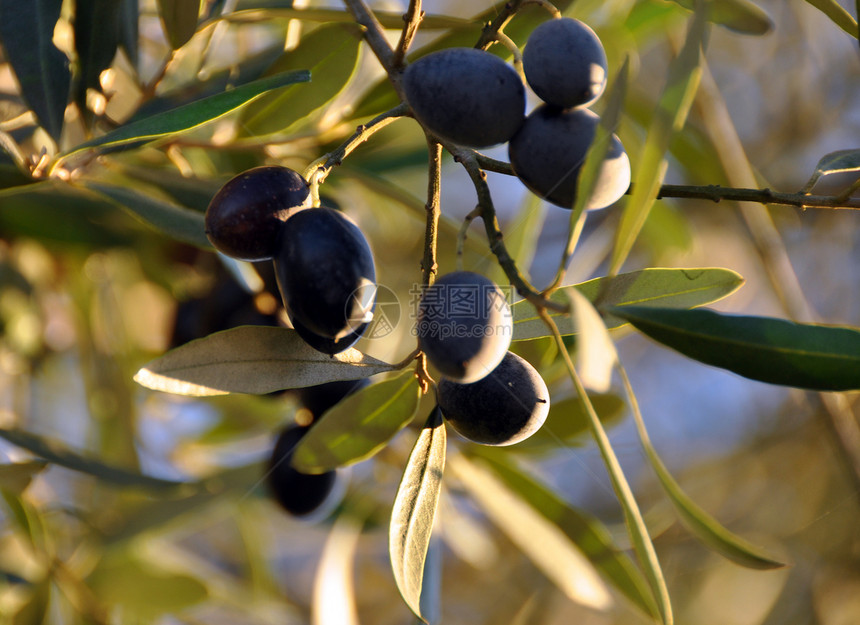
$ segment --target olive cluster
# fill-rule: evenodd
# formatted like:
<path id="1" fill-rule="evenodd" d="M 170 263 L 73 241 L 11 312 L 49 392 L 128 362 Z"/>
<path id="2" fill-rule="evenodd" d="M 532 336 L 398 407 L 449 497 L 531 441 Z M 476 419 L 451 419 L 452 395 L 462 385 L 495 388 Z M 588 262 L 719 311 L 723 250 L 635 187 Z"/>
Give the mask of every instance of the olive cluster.
<path id="1" fill-rule="evenodd" d="M 599 117 L 587 108 L 599 98 L 606 86 L 607 60 L 603 47 L 595 32 L 579 20 L 558 17 L 536 27 L 528 40 L 523 53 L 523 71 L 528 85 L 544 103 L 526 116 L 525 86 L 516 71 L 497 56 L 485 51 L 468 48 L 451 48 L 431 53 L 409 65 L 403 75 L 403 91 L 415 118 L 439 138 L 468 147 L 481 148 L 508 142 L 510 163 L 516 176 L 534 193 L 552 203 L 570 209 L 574 205 L 580 169 L 596 134 Z M 630 162 L 618 136 L 613 135 L 585 208 L 596 209 L 611 205 L 625 193 L 630 184 Z"/>
<path id="2" fill-rule="evenodd" d="M 360 229 L 341 212 L 330 208 L 310 208 L 310 192 L 308 184 L 300 174 L 288 168 L 276 166 L 262 166 L 245 171 L 228 181 L 212 199 L 206 211 L 205 222 L 207 237 L 217 250 L 234 258 L 250 261 L 273 260 L 277 283 L 291 324 L 302 339 L 316 350 L 331 355 L 346 350 L 361 337 L 371 319 L 375 298 L 375 265 L 369 244 Z"/>
<path id="3" fill-rule="evenodd" d="M 512 313 L 504 295 L 498 286 L 482 275 L 466 271 L 458 271 L 443 276 L 424 291 L 418 310 L 416 332 L 422 351 L 442 376 L 438 386 L 438 400 L 443 416 L 458 433 L 471 441 L 487 445 L 510 445 L 525 439 L 539 429 L 546 419 L 549 409 L 549 395 L 546 385 L 536 370 L 526 361 L 508 350 L 512 335 Z"/>
<path id="4" fill-rule="evenodd" d="M 330 208 L 310 208 L 310 188 L 302 176 L 288 167 L 262 166 L 245 171 L 228 181 L 211 200 L 205 215 L 206 234 L 213 246 L 225 255 L 245 261 L 273 261 L 276 280 L 290 321 L 299 336 L 311 347 L 329 356 L 351 347 L 361 336 L 371 319 L 375 297 L 375 266 L 369 245 L 359 228 L 341 212 Z M 279 434 L 273 448 L 266 479 L 274 498 L 286 511 L 298 517 L 310 514 L 331 499 L 337 480 L 335 471 L 318 474 L 302 474 L 291 465 L 293 449 L 321 415 L 348 395 L 369 384 L 366 379 L 355 381 L 335 382 L 297 390 L 300 410 L 296 420 Z"/>

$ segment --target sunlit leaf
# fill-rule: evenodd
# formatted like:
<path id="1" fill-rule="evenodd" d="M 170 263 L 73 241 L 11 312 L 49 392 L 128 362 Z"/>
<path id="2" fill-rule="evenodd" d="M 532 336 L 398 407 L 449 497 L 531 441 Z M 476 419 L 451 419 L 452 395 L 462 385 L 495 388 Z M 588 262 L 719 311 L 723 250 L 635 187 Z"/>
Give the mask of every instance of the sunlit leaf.
<path id="1" fill-rule="evenodd" d="M 425 562 L 438 503 L 446 457 L 446 432 L 440 412 L 436 407 L 411 451 L 393 506 L 389 532 L 389 554 L 396 585 L 408 607 L 423 620 L 420 609 L 420 602 Z"/>
<path id="2" fill-rule="evenodd" d="M 809 192 L 821 177 L 829 174 L 850 172 L 855 171 L 860 171 L 860 149 L 851 149 L 847 150 L 841 150 L 829 153 L 820 159 L 812 176 L 801 191 L 802 193 Z"/>
<path id="3" fill-rule="evenodd" d="M 234 110 L 271 90 L 301 82 L 310 81 L 310 74 L 306 71 L 295 71 L 260 79 L 221 93 L 204 98 L 191 103 L 126 124 L 102 136 L 78 145 L 63 156 L 67 157 L 87 149 L 100 147 L 104 148 L 145 141 L 149 141 L 189 130 L 214 120 Z"/>
<path id="4" fill-rule="evenodd" d="M 860 329 L 799 323 L 773 318 L 721 314 L 708 310 L 686 310 L 634 307 L 612 308 L 612 313 L 627 320 L 647 336 L 700 362 L 728 370 L 748 378 L 768 383 L 815 390 L 832 391 L 860 389 Z"/>
<path id="5" fill-rule="evenodd" d="M 724 26 L 729 29 L 743 34 L 758 35 L 766 34 L 772 30 L 773 22 L 765 11 L 749 0 L 709 0 L 708 5 L 707 20 Z M 673 0 L 680 5 L 692 11 L 695 7 L 695 0 Z"/>
<path id="6" fill-rule="evenodd" d="M 31 585 L 31 595 L 29 599 L 11 618 L 10 625 L 28 625 L 44 623 L 50 601 L 52 584 L 50 576 L 46 576 L 44 579 L 35 584 Z"/>
<path id="7" fill-rule="evenodd" d="M 133 379 L 147 388 L 183 395 L 199 396 L 238 393 L 262 394 L 290 388 L 301 388 L 333 381 L 358 379 L 393 370 L 392 366 L 351 348 L 330 357 L 315 350 L 306 344 L 294 330 L 276 327 L 256 326 L 242 326 L 213 334 L 190 342 L 170 351 L 140 369 Z"/>
<path id="8" fill-rule="evenodd" d="M 805 0 L 810 4 L 825 14 L 840 28 L 853 37 L 858 38 L 859 35 L 857 22 L 851 14 L 835 0 Z"/>
<path id="9" fill-rule="evenodd" d="M 721 268 L 650 268 L 610 277 L 597 278 L 573 286 L 604 313 L 604 322 L 610 329 L 625 325 L 626 321 L 606 311 L 609 307 L 626 305 L 689 308 L 715 302 L 731 294 L 743 284 L 744 279 L 734 271 Z M 513 340 L 524 340 L 550 336 L 550 332 L 529 302 L 522 300 L 512 305 L 514 324 Z M 573 322 L 567 314 L 551 313 L 563 336 L 576 333 Z M 570 303 L 563 287 L 550 298 L 562 304 Z"/>
<path id="10" fill-rule="evenodd" d="M 617 355 L 614 344 L 609 336 L 607 329 L 599 314 L 590 301 L 576 288 L 569 288 L 564 291 L 569 296 L 571 305 L 571 314 L 577 334 L 576 359 L 577 369 L 586 388 L 602 393 L 608 392 L 611 386 L 612 373 L 617 359 Z"/>
<path id="11" fill-rule="evenodd" d="M 312 83 L 295 85 L 282 91 L 263 96 L 244 110 L 242 116 L 242 131 L 249 135 L 263 135 L 285 131 L 292 125 L 326 104 L 342 90 L 354 73 L 357 66 L 359 46 L 362 40 L 362 29 L 355 23 L 341 23 L 322 26 L 303 37 L 296 48 L 285 53 L 270 67 L 270 73 L 279 73 L 306 68 L 310 70 L 313 77 Z"/>
<path id="12" fill-rule="evenodd" d="M 510 489 L 560 530 L 586 557 L 606 582 L 612 585 L 635 606 L 644 613 L 652 617 L 660 617 L 647 583 L 631 559 L 613 543 L 611 534 L 601 522 L 584 511 L 570 506 L 544 485 L 526 474 L 503 456 L 494 450 L 489 453 L 480 455 L 490 462 L 489 467 Z"/>
<path id="13" fill-rule="evenodd" d="M 23 2 L 12 0 L 1 0 L 0 5 L 0 33 L 5 57 L 12 67 L 20 85 L 22 97 L 33 111 L 40 123 L 55 141 L 59 141 L 63 126 L 64 114 L 69 98 L 71 75 L 68 58 L 53 44 L 54 28 L 60 16 L 63 0 L 30 0 Z"/>
<path id="14" fill-rule="evenodd" d="M 612 596 L 593 565 L 585 556 L 575 541 L 556 522 L 560 519 L 550 517 L 559 510 L 548 510 L 549 514 L 526 499 L 522 492 L 515 490 L 483 466 L 462 456 L 451 457 L 450 465 L 453 473 L 488 516 L 535 564 L 570 599 L 587 607 L 597 610 L 607 610 L 612 604 Z M 540 503 L 550 505 L 552 500 L 545 496 Z M 580 534 L 583 530 L 581 523 L 576 532 Z M 532 497 L 548 494 L 535 492 Z"/>
<path id="15" fill-rule="evenodd" d="M 584 444 L 589 431 L 588 417 L 583 410 L 578 399 L 569 397 L 551 403 L 550 411 L 543 426 L 531 436 L 511 449 L 519 453 L 541 453 L 554 450 L 558 451 L 568 447 Z M 589 393 L 589 398 L 604 426 L 609 427 L 618 423 L 626 412 L 626 403 L 618 395 Z"/>
<path id="16" fill-rule="evenodd" d="M 44 460 L 34 460 L 0 465 L 0 489 L 17 494 L 22 493 L 29 485 L 33 478 L 43 470 L 48 465 Z"/>
<path id="17" fill-rule="evenodd" d="M 146 194 L 137 188 L 130 186 L 118 186 L 84 179 L 82 186 L 105 197 L 128 211 L 134 216 L 163 233 L 176 239 L 202 248 L 211 249 L 211 245 L 208 240 L 205 233 L 204 214 Z"/>
<path id="18" fill-rule="evenodd" d="M 657 196 L 665 174 L 667 163 L 665 156 L 672 136 L 683 128 L 702 74 L 701 59 L 706 20 L 706 11 L 698 10 L 691 21 L 684 46 L 670 66 L 668 76 L 644 144 L 637 169 L 634 175 L 633 189 L 624 209 L 620 223 L 617 229 L 616 240 L 610 263 L 610 275 L 618 272 L 629 254 Z"/>
<path id="19" fill-rule="evenodd" d="M 196 31 L 200 5 L 200 0 L 158 0 L 159 15 L 166 36 L 172 48 L 176 50 L 189 41 Z"/>
<path id="20" fill-rule="evenodd" d="M 355 23 L 355 17 L 346 10 L 318 8 L 272 8 L 264 2 L 243 2 L 236 11 L 225 15 L 221 18 L 231 22 L 246 23 L 253 23 L 275 19 L 298 19 L 311 22 L 321 22 L 325 23 L 338 22 Z M 425 14 L 421 20 L 421 31 L 439 29 L 454 29 L 474 26 L 473 20 L 443 15 Z M 401 29 L 403 25 L 403 13 L 394 11 L 374 10 L 374 15 L 384 28 Z"/>
<path id="21" fill-rule="evenodd" d="M 162 491 L 173 491 L 184 486 L 184 483 L 156 478 L 106 464 L 73 451 L 60 443 L 29 432 L 15 429 L 0 429 L 0 437 L 50 463 L 93 476 L 102 482 L 116 486 L 141 488 Z"/>
<path id="22" fill-rule="evenodd" d="M 412 421 L 419 404 L 420 390 L 414 374 L 411 369 L 394 378 L 371 385 L 347 397 L 323 415 L 301 440 L 294 450 L 292 463 L 298 470 L 308 473 L 320 473 L 369 458 L 381 449 L 401 430 Z"/>

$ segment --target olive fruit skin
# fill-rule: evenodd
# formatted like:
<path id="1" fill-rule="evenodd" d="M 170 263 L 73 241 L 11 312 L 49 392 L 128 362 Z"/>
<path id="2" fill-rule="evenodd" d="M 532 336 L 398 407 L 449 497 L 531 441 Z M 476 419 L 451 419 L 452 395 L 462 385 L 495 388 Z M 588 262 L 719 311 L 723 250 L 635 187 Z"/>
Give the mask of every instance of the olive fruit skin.
<path id="1" fill-rule="evenodd" d="M 402 85 L 406 99 L 417 120 L 438 137 L 461 145 L 478 148 L 486 147 L 506 142 L 514 135 L 524 119 L 526 101 L 524 84 L 517 72 L 500 58 L 488 52 L 471 48 L 448 48 L 428 54 L 408 66 L 404 72 Z"/>
<path id="2" fill-rule="evenodd" d="M 360 229 L 347 217 L 337 210 L 326 208 L 313 208 L 296 213 L 282 227 L 276 255 L 274 259 L 276 278 L 286 309 L 292 323 L 322 338 L 341 339 L 352 334 L 362 325 L 368 322 L 372 312 L 375 296 L 375 268 L 371 249 Z"/>
<path id="3" fill-rule="evenodd" d="M 526 360 L 511 352 L 507 352 L 500 364 L 487 376 L 473 384 L 460 384 L 443 378 L 438 385 L 438 401 L 444 417 L 456 432 L 468 440 L 485 445 L 498 446 L 512 445 L 526 439 L 537 431 L 546 420 L 550 405 L 548 389 L 540 375 Z"/>
<path id="4" fill-rule="evenodd" d="M 300 174 L 289 168 L 276 166 L 261 166 L 240 173 L 222 186 L 208 205 L 205 216 L 205 232 L 211 244 L 221 253 L 240 260 L 258 261 L 271 259 L 276 251 L 278 234 L 284 221 L 297 211 L 307 207 L 309 200 L 309 186 Z"/>
<path id="5" fill-rule="evenodd" d="M 539 98 L 548 104 L 563 108 L 587 106 L 597 100 L 605 89 L 608 65 L 604 49 L 600 40 L 591 28 L 579 20 L 565 17 L 544 22 L 534 29 L 528 40 L 523 53 L 523 68 L 528 84 Z"/>
<path id="6" fill-rule="evenodd" d="M 497 285 L 482 275 L 467 271 L 459 271 L 444 275 L 424 291 L 419 305 L 415 331 L 420 347 L 428 359 L 443 376 L 464 384 L 479 381 L 496 367 L 505 355 L 512 337 L 512 314 L 504 295 Z"/>
<path id="7" fill-rule="evenodd" d="M 560 207 L 571 209 L 576 199 L 576 187 L 580 170 L 595 133 L 600 117 L 585 108 L 562 110 L 544 104 L 533 111 L 509 144 L 509 154 L 510 162 L 517 177 L 537 195 Z M 586 205 L 586 209 L 598 209 L 611 205 L 623 196 L 630 184 L 630 161 L 618 137 L 612 134 L 611 143 L 599 172 L 592 194 Z"/>
<path id="8" fill-rule="evenodd" d="M 301 406 L 309 411 L 314 420 L 319 418 L 328 410 L 350 395 L 368 386 L 370 382 L 366 377 L 354 380 L 335 381 L 298 389 L 296 395 Z"/>
<path id="9" fill-rule="evenodd" d="M 369 324 L 365 323 L 359 326 L 355 331 L 341 338 L 337 339 L 321 336 L 310 331 L 295 320 L 291 320 L 293 328 L 304 342 L 314 349 L 320 352 L 330 356 L 340 353 L 353 346 L 361 337 Z"/>
<path id="10" fill-rule="evenodd" d="M 334 488 L 337 477 L 335 470 L 319 474 L 307 474 L 297 471 L 291 464 L 293 450 L 309 428 L 295 425 L 290 425 L 279 434 L 270 458 L 266 475 L 266 481 L 269 491 L 280 506 L 293 516 L 302 517 L 312 513 L 325 503 Z"/>

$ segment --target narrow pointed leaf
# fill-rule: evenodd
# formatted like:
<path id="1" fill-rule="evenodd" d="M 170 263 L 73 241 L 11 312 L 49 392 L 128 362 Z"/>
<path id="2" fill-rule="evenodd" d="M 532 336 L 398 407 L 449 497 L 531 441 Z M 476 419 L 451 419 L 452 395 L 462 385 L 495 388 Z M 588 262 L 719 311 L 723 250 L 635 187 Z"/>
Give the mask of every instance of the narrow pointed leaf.
<path id="1" fill-rule="evenodd" d="M 682 310 L 655 308 L 624 307 L 611 309 L 612 313 L 629 321 L 640 331 L 655 340 L 691 358 L 710 365 L 728 370 L 748 378 L 768 383 L 821 391 L 860 390 L 860 329 L 799 323 L 773 318 L 721 314 L 708 310 Z"/>
<path id="2" fill-rule="evenodd" d="M 353 568 L 362 528 L 360 523 L 350 515 L 342 514 L 337 519 L 330 530 L 321 554 L 315 575 L 312 602 L 312 625 L 360 625 L 356 604 Z"/>
<path id="3" fill-rule="evenodd" d="M 571 302 L 571 316 L 578 335 L 576 354 L 576 367 L 586 388 L 603 393 L 608 392 L 611 386 L 612 373 L 617 361 L 617 355 L 614 344 L 609 336 L 607 329 L 599 314 L 592 304 L 581 292 L 574 288 L 564 289 Z"/>
<path id="4" fill-rule="evenodd" d="M 303 37 L 298 47 L 283 54 L 268 71 L 280 73 L 306 68 L 311 71 L 314 78 L 310 84 L 298 84 L 278 92 L 265 95 L 247 107 L 242 114 L 242 131 L 249 135 L 264 135 L 284 131 L 326 104 L 341 91 L 353 75 L 357 67 L 360 44 L 362 40 L 362 29 L 354 23 L 342 23 L 322 26 Z"/>
<path id="5" fill-rule="evenodd" d="M 134 68 L 138 68 L 139 58 L 139 21 L 140 13 L 138 0 L 121 0 L 120 17 L 120 45 L 125 51 Z"/>
<path id="6" fill-rule="evenodd" d="M 646 220 L 660 189 L 667 166 L 666 155 L 673 135 L 683 128 L 701 77 L 702 69 L 701 65 L 702 47 L 705 34 L 706 11 L 702 9 L 695 13 L 690 23 L 685 44 L 670 66 L 666 84 L 660 98 L 641 153 L 630 198 L 627 202 L 618 228 L 610 265 L 610 274 L 618 272 L 629 254 Z"/>
<path id="7" fill-rule="evenodd" d="M 860 171 L 860 149 L 851 149 L 847 150 L 841 150 L 830 153 L 820 159 L 812 176 L 804 187 L 801 192 L 808 192 L 822 176 L 834 173 L 842 173 L 856 171 Z"/>
<path id="8" fill-rule="evenodd" d="M 478 454 L 489 462 L 489 467 L 504 483 L 513 492 L 561 530 L 586 557 L 602 577 L 643 613 L 653 618 L 659 618 L 659 613 L 646 581 L 630 557 L 614 544 L 609 530 L 597 518 L 567 504 L 546 486 L 529 476 L 495 450 Z"/>
<path id="9" fill-rule="evenodd" d="M 200 0 L 158 0 L 159 14 L 165 34 L 172 48 L 176 50 L 189 41 L 196 31 L 200 4 Z"/>
<path id="10" fill-rule="evenodd" d="M 389 554 L 396 585 L 408 607 L 421 619 L 420 601 L 425 563 L 440 493 L 446 457 L 446 432 L 439 409 L 435 408 L 414 446 L 409 458 L 394 502 L 389 530 Z"/>
<path id="11" fill-rule="evenodd" d="M 69 98 L 71 75 L 68 58 L 53 44 L 54 28 L 60 16 L 62 0 L 29 0 L 22 2 L 15 0 L 0 0 L 0 35 L 5 55 L 16 75 L 23 99 L 33 111 L 40 123 L 55 141 L 59 141 L 63 126 L 64 114 Z"/>
<path id="12" fill-rule="evenodd" d="M 707 15 L 708 20 L 739 33 L 754 35 L 765 35 L 773 29 L 773 22 L 766 12 L 757 5 L 748 0 L 710 0 Z M 674 0 L 678 4 L 692 11 L 695 7 L 695 0 Z"/>
<path id="13" fill-rule="evenodd" d="M 253 81 L 225 92 L 204 98 L 188 104 L 129 123 L 102 136 L 77 146 L 64 156 L 66 157 L 91 148 L 105 148 L 153 140 L 192 129 L 214 120 L 234 110 L 271 90 L 301 82 L 310 81 L 310 74 L 306 71 L 293 71 Z"/>
<path id="14" fill-rule="evenodd" d="M 232 22 L 248 22 L 252 23 L 274 19 L 299 19 L 304 21 L 325 23 L 340 22 L 355 23 L 355 17 L 347 11 L 342 9 L 308 8 L 271 8 L 262 3 L 256 8 L 250 3 L 242 3 L 241 8 L 220 18 Z M 421 31 L 445 29 L 472 28 L 475 24 L 473 20 L 443 15 L 425 14 L 421 20 Z M 403 26 L 403 12 L 374 10 L 374 15 L 383 27 L 400 30 Z"/>
<path id="15" fill-rule="evenodd" d="M 211 249 L 211 245 L 208 240 L 205 233 L 204 214 L 146 194 L 132 186 L 118 186 L 92 181 L 83 181 L 82 186 L 106 198 L 125 209 L 148 225 L 176 239 L 202 248 Z"/>
<path id="16" fill-rule="evenodd" d="M 300 388 L 340 380 L 354 380 L 393 370 L 392 366 L 351 348 L 330 357 L 315 350 L 306 344 L 294 330 L 276 327 L 256 326 L 240 326 L 195 340 L 170 351 L 140 369 L 133 379 L 147 388 L 183 395 L 201 396 L 236 393 L 264 394 L 290 388 Z"/>
<path id="17" fill-rule="evenodd" d="M 451 470 L 471 496 L 490 518 L 534 563 L 571 600 L 595 610 L 605 610 L 612 606 L 612 597 L 602 579 L 575 542 L 557 523 L 558 519 L 548 518 L 544 511 L 526 499 L 523 492 L 512 488 L 482 465 L 463 457 L 451 458 Z M 554 503 L 543 493 L 532 493 L 536 501 L 548 505 Z"/>
<path id="18" fill-rule="evenodd" d="M 577 398 L 570 397 L 557 401 L 553 399 L 546 421 L 542 427 L 530 437 L 516 445 L 516 453 L 538 453 L 560 449 L 564 447 L 580 446 L 585 444 L 589 431 L 588 417 Z M 603 425 L 607 428 L 620 422 L 626 411 L 626 404 L 622 398 L 614 394 L 589 394 L 589 398 Z"/>
<path id="19" fill-rule="evenodd" d="M 860 37 L 860 33 L 858 33 L 858 24 L 852 15 L 835 0 L 806 0 L 808 3 L 822 12 L 835 24 L 851 36 L 856 38 Z"/>
<path id="20" fill-rule="evenodd" d="M 31 460 L 33 461 L 18 462 L 6 464 L 0 464 L 0 489 L 19 495 L 28 487 L 34 477 L 44 470 L 47 464 L 44 460 Z"/>
<path id="21" fill-rule="evenodd" d="M 12 444 L 28 451 L 45 461 L 79 472 L 90 475 L 105 483 L 122 487 L 132 487 L 167 491 L 171 491 L 184 486 L 182 482 L 160 479 L 134 472 L 123 468 L 107 465 L 95 459 L 89 458 L 70 449 L 60 443 L 26 431 L 2 428 L 0 432 L 0 437 Z"/>
<path id="22" fill-rule="evenodd" d="M 409 370 L 394 378 L 371 385 L 349 396 L 327 412 L 301 440 L 294 450 L 292 463 L 298 470 L 308 473 L 320 473 L 367 459 L 383 448 L 396 434 L 412 421 L 418 407 L 420 390 L 413 372 Z"/>
<path id="23" fill-rule="evenodd" d="M 101 72 L 111 66 L 120 42 L 120 15 L 121 3 L 117 0 L 89 0 L 85 2 L 77 2 L 75 6 L 74 27 L 74 40 L 77 57 L 77 66 L 75 86 L 75 99 L 80 110 L 87 116 L 92 115 L 87 106 L 87 97 L 86 93 L 88 89 L 101 90 L 100 81 Z"/>
<path id="24" fill-rule="evenodd" d="M 689 308 L 718 301 L 737 290 L 745 280 L 734 271 L 721 268 L 650 268 L 610 277 L 596 278 L 573 286 L 604 313 L 604 323 L 611 329 L 628 323 L 623 319 L 608 312 L 609 307 L 626 305 Z M 523 300 L 512 305 L 514 324 L 513 340 L 524 340 L 550 336 L 549 331 L 530 303 Z M 563 336 L 575 334 L 575 329 L 569 314 L 551 313 Z M 563 287 L 551 296 L 554 301 L 565 304 L 569 303 L 569 298 Z"/>

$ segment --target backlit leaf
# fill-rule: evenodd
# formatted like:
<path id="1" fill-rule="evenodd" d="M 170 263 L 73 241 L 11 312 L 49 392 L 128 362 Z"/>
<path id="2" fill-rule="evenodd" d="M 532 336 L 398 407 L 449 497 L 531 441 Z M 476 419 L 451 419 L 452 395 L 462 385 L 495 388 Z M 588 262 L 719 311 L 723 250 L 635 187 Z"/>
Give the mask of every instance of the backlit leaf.
<path id="1" fill-rule="evenodd" d="M 708 5 L 707 19 L 736 32 L 753 35 L 763 35 L 771 31 L 773 27 L 773 22 L 765 11 L 749 0 L 709 0 Z M 695 0 L 673 0 L 680 5 L 692 11 L 695 7 Z"/>
<path id="2" fill-rule="evenodd" d="M 133 379 L 147 388 L 183 395 L 203 396 L 231 393 L 263 394 L 290 388 L 300 388 L 340 380 L 354 380 L 393 370 L 392 366 L 351 348 L 330 357 L 311 348 L 291 329 L 261 326 L 242 326 L 213 334 L 190 342 L 172 350 L 140 369 Z"/>
<path id="3" fill-rule="evenodd" d="M 371 385 L 347 397 L 323 415 L 300 441 L 293 452 L 292 464 L 300 471 L 310 473 L 320 473 L 369 458 L 382 448 L 412 420 L 418 407 L 420 392 L 414 373 L 411 369 L 394 378 Z"/>
<path id="4" fill-rule="evenodd" d="M 89 180 L 82 182 L 82 186 L 109 199 L 109 200 L 127 210 L 133 215 L 154 228 L 178 240 L 207 249 L 212 248 L 205 234 L 204 214 L 146 194 L 132 186 L 118 186 Z"/>
<path id="5" fill-rule="evenodd" d="M 809 192 L 812 188 L 822 176 L 834 173 L 842 173 L 856 171 L 860 171 L 860 149 L 851 149 L 847 150 L 841 150 L 830 153 L 820 159 L 812 176 L 804 187 L 800 192 Z"/>
<path id="6" fill-rule="evenodd" d="M 64 119 L 64 114 L 69 98 L 71 75 L 68 58 L 53 44 L 54 28 L 60 16 L 63 0 L 29 0 L 22 2 L 15 0 L 0 0 L 0 37 L 5 55 L 17 77 L 23 99 L 33 111 L 40 123 L 55 140 L 59 141 Z"/>
<path id="7" fill-rule="evenodd" d="M 439 409 L 435 408 L 412 449 L 394 502 L 389 530 L 389 554 L 396 584 L 405 602 L 414 613 L 423 620 L 420 609 L 420 602 L 425 562 L 438 503 L 446 457 L 446 432 Z"/>
<path id="8" fill-rule="evenodd" d="M 835 0 L 805 0 L 810 4 L 828 16 L 834 23 L 851 36 L 856 38 L 860 35 L 857 22 L 852 15 Z"/>
<path id="9" fill-rule="evenodd" d="M 685 44 L 670 66 L 668 76 L 645 140 L 634 177 L 632 193 L 625 206 L 617 231 L 615 245 L 610 264 L 610 274 L 616 274 L 621 268 L 646 220 L 660 189 L 667 166 L 666 156 L 672 136 L 683 128 L 701 77 L 702 46 L 705 34 L 706 10 L 697 10 L 690 23 Z"/>
<path id="10" fill-rule="evenodd" d="M 617 360 L 617 355 L 614 344 L 609 336 L 607 329 L 598 312 L 587 298 L 575 288 L 570 288 L 564 290 L 570 299 L 571 307 L 571 314 L 578 336 L 575 356 L 577 369 L 586 388 L 603 393 L 608 392 L 611 385 L 612 373 Z"/>
<path id="11" fill-rule="evenodd" d="M 534 563 L 571 600 L 595 610 L 607 610 L 612 604 L 612 596 L 593 565 L 585 556 L 576 542 L 557 523 L 559 519 L 551 517 L 559 511 L 550 509 L 549 514 L 526 499 L 523 492 L 514 489 L 480 463 L 472 461 L 462 456 L 451 457 L 450 465 L 453 473 L 477 503 L 489 517 Z M 547 493 L 533 492 L 530 497 L 540 500 L 540 505 L 553 505 Z M 583 530 L 582 524 L 575 530 L 572 524 L 567 529 L 580 534 Z"/>
<path id="12" fill-rule="evenodd" d="M 90 148 L 105 148 L 153 140 L 192 129 L 214 120 L 234 110 L 271 90 L 301 82 L 310 81 L 310 74 L 306 71 L 294 71 L 257 80 L 206 98 L 126 124 L 102 136 L 79 145 L 63 156 L 67 157 Z"/>
<path id="13" fill-rule="evenodd" d="M 543 426 L 531 436 L 517 444 L 513 449 L 518 453 L 539 453 L 584 444 L 589 432 L 588 416 L 584 412 L 578 399 L 570 397 L 551 402 L 550 411 Z M 589 394 L 589 398 L 604 426 L 609 427 L 620 421 L 626 411 L 626 404 L 619 396 L 612 394 Z"/>
<path id="14" fill-rule="evenodd" d="M 627 320 L 647 336 L 700 362 L 728 370 L 748 378 L 764 382 L 814 390 L 833 391 L 860 389 L 860 329 L 812 324 L 804 324 L 773 318 L 721 314 L 708 310 L 686 310 L 634 307 L 612 308 L 612 313 Z"/>
<path id="15" fill-rule="evenodd" d="M 604 322 L 610 329 L 625 325 L 626 321 L 606 311 L 609 307 L 626 305 L 689 308 L 718 301 L 737 290 L 745 280 L 734 271 L 721 268 L 649 268 L 644 270 L 593 279 L 573 286 L 604 313 Z M 534 308 L 528 301 L 522 300 L 512 305 L 514 324 L 513 340 L 524 340 L 550 336 L 550 332 L 535 312 Z M 576 333 L 569 314 L 551 313 L 563 336 Z M 570 303 L 563 287 L 550 298 L 562 304 Z"/>
<path id="16" fill-rule="evenodd" d="M 19 462 L 7 464 L 0 464 L 0 489 L 20 495 L 27 487 L 35 476 L 41 472 L 48 464 L 42 460 L 32 460 L 34 461 Z"/>
<path id="17" fill-rule="evenodd" d="M 295 85 L 280 92 L 265 95 L 245 109 L 242 116 L 242 131 L 250 135 L 263 135 L 285 131 L 292 125 L 326 104 L 340 92 L 352 76 L 357 66 L 359 48 L 362 38 L 362 29 L 354 23 L 323 25 L 302 38 L 297 48 L 284 53 L 270 68 L 271 73 L 280 73 L 306 68 L 311 71 L 313 79 L 312 83 Z"/>

